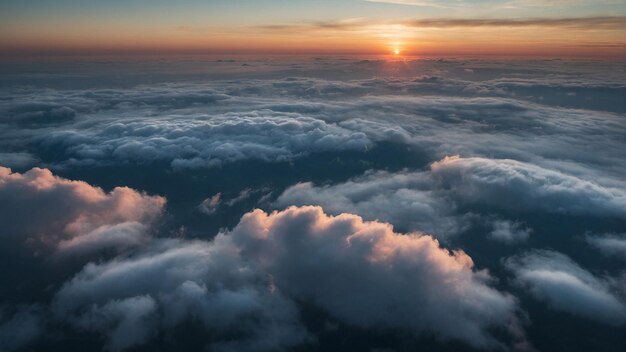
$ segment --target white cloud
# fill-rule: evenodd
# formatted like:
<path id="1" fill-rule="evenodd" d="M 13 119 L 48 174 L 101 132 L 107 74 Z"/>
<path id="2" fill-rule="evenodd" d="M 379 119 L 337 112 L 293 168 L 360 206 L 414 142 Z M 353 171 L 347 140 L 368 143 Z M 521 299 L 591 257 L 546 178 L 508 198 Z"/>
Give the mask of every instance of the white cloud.
<path id="1" fill-rule="evenodd" d="M 0 222 L 4 224 L 0 232 L 0 239 L 5 243 L 27 243 L 38 251 L 49 252 L 57 250 L 64 251 L 81 251 L 92 252 L 97 249 L 110 248 L 124 248 L 142 243 L 146 239 L 147 224 L 160 215 L 166 199 L 156 196 L 150 196 L 125 187 L 118 187 L 107 193 L 82 181 L 73 181 L 55 176 L 47 169 L 35 168 L 22 174 L 14 172 L 7 168 L 0 167 Z"/>
<path id="2" fill-rule="evenodd" d="M 358 214 L 369 220 L 382 220 L 412 231 L 420 231 L 432 234 L 442 238 L 458 233 L 468 226 L 469 217 L 455 214 L 455 204 L 446 200 L 442 195 L 437 193 L 429 174 L 424 172 L 403 172 L 393 173 L 382 172 L 369 172 L 362 176 L 339 184 L 315 186 L 311 183 L 299 183 L 285 190 L 276 201 L 277 207 L 284 207 L 292 205 L 319 205 L 332 214 L 339 214 L 344 212 Z"/>
<path id="3" fill-rule="evenodd" d="M 514 222 L 506 220 L 493 220 L 492 223 L 492 230 L 488 236 L 493 239 L 499 241 L 510 244 L 526 241 L 529 237 L 532 230 L 529 228 L 518 222 Z"/>
<path id="4" fill-rule="evenodd" d="M 57 293 L 53 306 L 56 316 L 77 326 L 108 335 L 110 348 L 121 349 L 143 343 L 148 336 L 192 318 L 201 322 L 210 333 L 212 346 L 217 349 L 242 350 L 275 350 L 312 340 L 299 320 L 295 301 L 306 301 L 319 307 L 346 324 L 375 329 L 399 329 L 414 333 L 432 333 L 447 339 L 457 339 L 478 347 L 493 347 L 501 344 L 490 332 L 495 328 L 517 335 L 516 299 L 489 286 L 492 279 L 487 272 L 475 270 L 471 258 L 461 251 L 447 251 L 429 236 L 395 233 L 389 224 L 363 221 L 360 217 L 348 214 L 333 217 L 325 215 L 320 207 L 293 207 L 284 211 L 268 214 L 258 210 L 246 214 L 232 231 L 218 235 L 212 242 L 167 240 L 155 241 L 132 257 L 116 259 L 103 264 L 89 264 Z M 141 302 L 139 311 L 124 308 L 130 302 Z"/>
<path id="5" fill-rule="evenodd" d="M 511 258 L 506 261 L 507 268 L 515 274 L 517 283 L 526 289 L 536 298 L 547 302 L 552 308 L 589 318 L 610 325 L 623 325 L 626 321 L 626 304 L 611 285 L 610 280 L 599 278 L 582 268 L 565 255 L 550 251 L 535 251 L 523 255 Z"/>
<path id="6" fill-rule="evenodd" d="M 626 234 L 605 234 L 601 235 L 587 235 L 585 238 L 587 242 L 597 249 L 604 253 L 608 255 L 614 255 L 626 259 Z"/>
<path id="7" fill-rule="evenodd" d="M 235 248 L 223 242 L 187 242 L 171 240 L 154 242 L 132 257 L 101 264 L 89 264 L 59 291 L 53 303 L 53 310 L 57 318 L 68 321 L 77 327 L 103 333 L 109 337 L 108 346 L 115 351 L 142 344 L 160 329 L 170 329 L 188 319 L 200 321 L 207 330 L 206 341 L 218 350 L 272 351 L 308 341 L 310 337 L 300 323 L 295 305 L 272 287 L 269 277 L 262 275 L 255 266 L 250 265 L 239 257 Z"/>
<path id="8" fill-rule="evenodd" d="M 495 206 L 505 209 L 521 211 L 534 211 L 538 210 L 551 213 L 564 213 L 568 214 L 626 218 L 626 192 L 618 188 L 604 187 L 596 183 L 557 171 L 546 169 L 536 165 L 512 160 L 498 160 L 482 158 L 463 158 L 456 156 L 443 159 L 431 165 L 433 177 L 440 183 L 440 187 L 449 190 L 453 196 L 461 202 Z"/>
<path id="9" fill-rule="evenodd" d="M 284 211 L 267 214 L 259 210 L 246 214 L 238 226 L 221 238 L 233 241 L 243 257 L 254 262 L 272 276 L 275 285 L 288 296 L 312 302 L 327 310 L 330 314 L 347 323 L 367 328 L 395 328 L 418 332 L 430 332 L 445 338 L 459 339 L 479 347 L 493 346 L 496 342 L 489 332 L 490 327 L 504 328 L 515 320 L 516 303 L 512 297 L 489 287 L 490 277 L 485 271 L 474 271 L 472 259 L 461 251 L 450 252 L 440 247 L 438 242 L 429 236 L 395 233 L 389 224 L 376 222 L 364 222 L 359 216 L 344 214 L 334 217 L 325 215 L 320 207 L 291 207 Z"/>
<path id="10" fill-rule="evenodd" d="M 422 231 L 443 239 L 466 230 L 471 224 L 471 220 L 481 211 L 481 207 L 494 207 L 500 210 L 517 211 L 523 213 L 540 212 L 626 218 L 626 192 L 617 188 L 607 187 L 561 172 L 547 169 L 537 165 L 507 159 L 465 158 L 454 156 L 433 163 L 428 171 L 371 172 L 341 183 L 317 186 L 309 182 L 296 184 L 286 189 L 276 200 L 276 206 L 281 207 L 292 205 L 319 205 L 332 214 L 346 212 L 358 214 L 369 220 L 379 219 L 413 231 Z M 511 221 L 500 221 L 492 224 L 493 230 L 488 236 L 507 242 L 518 242 L 527 239 L 531 230 Z M 458 209 L 473 209 L 474 214 Z"/>

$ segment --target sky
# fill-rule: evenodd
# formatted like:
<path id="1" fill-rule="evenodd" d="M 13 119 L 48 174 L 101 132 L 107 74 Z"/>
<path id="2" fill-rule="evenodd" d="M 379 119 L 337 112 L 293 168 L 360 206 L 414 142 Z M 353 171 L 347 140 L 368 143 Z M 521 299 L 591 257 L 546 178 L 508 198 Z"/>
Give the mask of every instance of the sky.
<path id="1" fill-rule="evenodd" d="M 6 54 L 139 54 L 143 53 L 174 54 L 206 53 L 215 54 L 388 54 L 397 50 L 406 55 L 496 55 L 593 56 L 622 57 L 626 44 L 626 2 L 618 0 L 559 0 L 551 1 L 529 0 L 430 1 L 394 0 L 284 1 L 280 0 L 236 1 L 141 1 L 58 1 L 36 0 L 32 1 L 3 1 L 0 5 L 0 49 Z"/>

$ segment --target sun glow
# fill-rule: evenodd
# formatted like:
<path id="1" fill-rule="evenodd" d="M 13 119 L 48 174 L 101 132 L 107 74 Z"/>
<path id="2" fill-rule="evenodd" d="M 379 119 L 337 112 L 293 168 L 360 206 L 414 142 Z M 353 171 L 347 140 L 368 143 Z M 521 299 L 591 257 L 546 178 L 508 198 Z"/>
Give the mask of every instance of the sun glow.
<path id="1" fill-rule="evenodd" d="M 395 50 L 393 51 L 395 55 L 399 55 L 400 54 L 400 50 L 396 48 L 397 49 L 393 49 Z"/>

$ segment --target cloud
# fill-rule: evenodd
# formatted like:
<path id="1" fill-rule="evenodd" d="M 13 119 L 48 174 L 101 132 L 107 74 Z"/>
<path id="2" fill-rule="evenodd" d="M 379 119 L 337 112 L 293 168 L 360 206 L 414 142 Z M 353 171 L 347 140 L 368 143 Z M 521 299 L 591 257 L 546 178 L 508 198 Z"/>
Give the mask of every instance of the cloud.
<path id="1" fill-rule="evenodd" d="M 626 259 L 626 234 L 605 234 L 601 235 L 586 235 L 585 240 L 595 248 L 600 251 L 608 255 L 613 255 L 621 257 Z"/>
<path id="2" fill-rule="evenodd" d="M 482 204 L 515 211 L 534 211 L 539 210 L 543 212 L 626 218 L 626 194 L 620 189 L 601 186 L 592 182 L 559 172 L 543 168 L 536 165 L 512 160 L 497 160 L 482 158 L 463 158 L 456 156 L 443 159 L 431 165 L 433 177 L 460 202 L 472 204 Z"/>
<path id="3" fill-rule="evenodd" d="M 438 29 L 459 28 L 514 28 L 537 27 L 577 30 L 620 30 L 626 23 L 626 16 L 596 16 L 594 17 L 550 18 L 435 18 L 424 18 L 400 21 L 358 19 L 333 21 L 322 21 L 294 24 L 276 24 L 260 26 L 262 29 L 281 32 L 293 30 L 341 31 L 355 31 L 364 30 L 377 26 L 401 26 L 407 29 L 425 29 L 434 28 Z M 387 2 L 401 4 L 418 3 L 408 1 L 395 0 Z M 427 6 L 428 2 L 418 2 L 423 6 Z"/>
<path id="4" fill-rule="evenodd" d="M 31 100 L 46 106 L 67 106 L 77 112 L 76 119 L 60 124 L 3 125 L 0 129 L 0 149 L 27 154 L 40 165 L 52 168 L 112 165 L 152 164 L 169 165 L 176 169 L 215 168 L 228 163 L 250 161 L 285 162 L 319 153 L 354 151 L 366 153 L 382 142 L 404 144 L 422 153 L 431 161 L 453 154 L 522 160 L 549 167 L 574 167 L 596 179 L 611 177 L 613 183 L 626 171 L 620 157 L 625 145 L 621 137 L 625 132 L 620 113 L 625 111 L 622 97 L 626 89 L 623 82 L 610 73 L 610 65 L 591 75 L 585 65 L 558 65 L 553 62 L 525 62 L 516 67 L 496 62 L 464 60 L 417 60 L 404 63 L 402 79 L 388 74 L 389 66 L 383 61 L 311 60 L 300 63 L 293 73 L 304 77 L 286 77 L 270 70 L 267 63 L 255 63 L 254 75 L 267 75 L 267 79 L 243 79 L 234 73 L 232 79 L 213 79 L 206 83 L 163 83 L 123 89 L 76 89 L 69 93 L 61 90 L 29 88 L 7 92 L 8 99 L 0 103 L 4 110 L 20 109 Z M 603 150 L 602 156 L 588 151 L 595 148 Z"/>
<path id="5" fill-rule="evenodd" d="M 582 268 L 565 255 L 551 251 L 535 251 L 511 258 L 506 261 L 507 268 L 515 274 L 516 282 L 531 293 L 535 298 L 547 302 L 549 306 L 555 309 L 595 320 L 610 325 L 623 325 L 626 321 L 626 304 L 621 297 L 614 292 L 609 280 L 599 278 Z"/>
<path id="6" fill-rule="evenodd" d="M 329 213 L 338 215 L 345 212 L 358 214 L 369 220 L 382 220 L 411 231 L 420 231 L 435 235 L 439 238 L 444 238 L 459 233 L 468 226 L 469 216 L 456 215 L 456 206 L 437 193 L 429 174 L 425 172 L 411 172 L 407 171 L 394 173 L 381 172 L 371 172 L 342 183 L 316 186 L 309 182 L 297 184 L 286 189 L 276 200 L 276 207 L 286 207 L 292 205 L 320 205 Z"/>
<path id="7" fill-rule="evenodd" d="M 303 307 L 315 307 L 341 335 L 347 326 L 356 326 L 354 340 L 371 333 L 414 335 L 456 340 L 478 347 L 496 347 L 509 326 L 516 325 L 515 312 L 522 309 L 483 268 L 500 274 L 497 258 L 517 252 L 515 245 L 551 247 L 573 256 L 577 244 L 567 242 L 585 233 L 623 233 L 626 165 L 622 97 L 626 89 L 617 62 L 522 60 L 421 59 L 398 62 L 325 58 L 303 61 L 186 62 L 175 67 L 194 77 L 194 82 L 166 83 L 174 76 L 160 71 L 160 62 L 149 75 L 117 63 L 87 64 L 79 77 L 60 75 L 35 78 L 56 89 L 39 89 L 30 76 L 11 75 L 23 88 L 4 89 L 0 107 L 0 162 L 15 169 L 0 169 L 0 247 L 5 281 L 13 283 L 0 295 L 1 300 L 23 304 L 48 304 L 44 338 L 48 343 L 60 329 L 102 338 L 110 349 L 121 350 L 165 340 L 191 323 L 211 349 L 276 350 L 314 342 L 318 324 Z M 563 290 L 576 292 L 576 299 L 608 311 L 607 294 L 622 302 L 612 279 L 593 272 L 597 284 L 572 270 Z M 254 203 L 282 210 L 291 205 L 320 205 L 329 216 L 315 208 L 303 207 L 267 214 L 257 211 L 245 216 L 240 225 L 211 242 L 163 239 L 185 232 L 186 237 L 211 238 L 217 228 L 231 227 Z M 101 189 L 95 185 L 110 185 L 112 179 L 167 196 L 170 210 L 163 218 L 164 199 L 127 188 Z M 620 235 L 588 235 L 589 244 L 602 249 L 620 245 Z M 565 299 L 534 277 L 521 287 L 537 287 L 547 302 Z M 533 306 L 531 336 L 541 336 L 545 316 Z M 591 257 L 591 267 L 617 275 L 604 257 Z M 445 251 L 433 237 L 453 248 L 465 248 L 476 261 L 476 269 L 466 254 Z M 106 80 L 112 71 L 126 80 L 116 88 Z M 50 117 L 64 107 L 75 112 L 72 118 Z M 92 184 L 57 177 L 53 173 L 86 179 Z M 319 333 L 320 345 L 326 347 L 328 335 Z M 489 243 L 485 237 L 511 244 L 506 246 Z M 12 309 L 0 319 L 10 321 L 15 313 Z M 16 259 L 17 247 L 25 247 L 25 254 Z M 607 327 L 593 324 L 601 337 Z M 601 293 L 586 295 L 585 285 Z M 49 260 L 53 252 L 65 261 Z M 150 170 L 148 179 L 136 170 Z M 562 309 L 576 310 L 566 301 Z"/>
<path id="8" fill-rule="evenodd" d="M 510 244 L 526 241 L 529 237 L 532 229 L 525 227 L 519 222 L 514 222 L 506 220 L 494 220 L 492 223 L 492 231 L 487 236 L 495 240 Z"/>
<path id="9" fill-rule="evenodd" d="M 315 185 L 309 182 L 295 184 L 287 189 L 277 198 L 275 205 L 282 208 L 291 205 L 319 205 L 332 214 L 347 212 L 358 214 L 367 219 L 388 221 L 404 229 L 429 233 L 442 240 L 468 229 L 475 214 L 489 216 L 489 209 L 513 211 L 523 214 L 540 212 L 622 218 L 626 217 L 626 194 L 621 189 L 602 186 L 577 177 L 531 164 L 507 159 L 465 158 L 454 156 L 432 163 L 428 171 L 403 171 L 392 173 L 383 171 L 369 172 L 344 182 L 328 185 Z M 531 230 L 518 223 L 504 220 L 497 220 L 492 223 L 493 231 L 488 235 L 494 239 L 511 243 L 526 240 Z"/>
<path id="10" fill-rule="evenodd" d="M 173 168 L 178 169 L 213 167 L 226 163 L 244 160 L 287 161 L 300 156 L 316 152 L 339 150 L 351 150 L 364 151 L 373 144 L 363 132 L 352 131 L 318 119 L 300 116 L 296 114 L 278 114 L 267 111 L 256 111 L 243 114 L 228 114 L 210 117 L 202 116 L 190 119 L 177 116 L 171 116 L 165 119 L 130 121 L 123 123 L 116 121 L 96 129 L 54 132 L 40 137 L 38 142 L 45 147 L 60 146 L 68 156 L 84 163 L 111 162 L 109 161 L 146 163 L 161 161 L 170 162 Z"/>
<path id="11" fill-rule="evenodd" d="M 221 200 L 221 193 L 218 193 L 214 195 L 203 200 L 201 204 L 198 206 L 198 210 L 203 213 L 207 215 L 211 215 L 215 213 L 218 209 L 222 201 Z"/>
<path id="12" fill-rule="evenodd" d="M 369 329 L 398 329 L 413 333 L 433 333 L 443 338 L 460 340 L 477 347 L 491 347 L 501 345 L 491 333 L 493 328 L 517 334 L 516 299 L 489 286 L 493 280 L 486 271 L 474 270 L 471 258 L 461 251 L 451 252 L 440 247 L 437 241 L 428 236 L 395 233 L 389 224 L 364 221 L 356 215 L 345 214 L 335 217 L 328 216 L 318 207 L 292 207 L 286 210 L 269 214 L 256 210 L 245 215 L 233 230 L 219 235 L 211 242 L 170 240 L 154 241 L 135 255 L 100 264 L 89 264 L 57 293 L 53 305 L 55 316 L 78 327 L 107 334 L 109 348 L 119 350 L 141 344 L 159 331 L 173 327 L 188 319 L 197 319 L 208 331 L 207 340 L 217 350 L 274 350 L 313 341 L 299 319 L 296 301 L 306 301 L 321 308 L 343 323 Z"/>
<path id="13" fill-rule="evenodd" d="M 125 187 L 114 188 L 110 193 L 81 181 L 72 181 L 54 175 L 48 169 L 34 168 L 22 174 L 14 172 L 7 168 L 0 167 L 0 222 L 4 224 L 0 230 L 0 239 L 4 243 L 23 243 L 43 252 L 64 251 L 92 251 L 105 248 L 121 248 L 138 244 L 144 241 L 147 227 L 143 224 L 148 224 L 161 214 L 165 201 L 162 197 L 146 195 Z"/>
<path id="14" fill-rule="evenodd" d="M 4 113 L 8 115 L 8 122 L 33 126 L 62 123 L 74 120 L 76 116 L 76 111 L 69 107 L 50 104 L 32 103 L 13 106 Z"/>
<path id="15" fill-rule="evenodd" d="M 225 236 L 236 245 L 242 256 L 253 261 L 272 276 L 277 287 L 289 296 L 311 302 L 327 310 L 330 314 L 347 323 L 366 328 L 397 328 L 409 331 L 434 333 L 445 338 L 459 339 L 479 347 L 493 346 L 496 342 L 488 331 L 490 327 L 503 327 L 512 322 L 516 304 L 514 299 L 489 287 L 490 276 L 485 271 L 474 271 L 472 259 L 461 251 L 450 252 L 440 247 L 438 242 L 429 236 L 395 233 L 389 224 L 364 221 L 356 215 L 344 214 L 334 217 L 324 214 L 320 207 L 291 207 L 284 211 L 269 214 L 256 210 L 244 216 L 238 226 Z"/>
<path id="16" fill-rule="evenodd" d="M 261 274 L 256 267 L 248 264 L 238 256 L 236 249 L 226 243 L 214 242 L 165 240 L 155 242 L 132 257 L 126 259 L 122 258 L 101 264 L 89 264 L 60 290 L 55 297 L 52 309 L 58 319 L 66 320 L 76 327 L 108 335 L 108 347 L 113 350 L 121 350 L 144 343 L 159 331 L 163 333 L 185 321 L 196 320 L 207 329 L 206 341 L 216 350 L 269 351 L 281 349 L 308 341 L 310 337 L 299 321 L 298 313 L 294 303 L 273 288 L 270 278 Z"/>
<path id="17" fill-rule="evenodd" d="M 139 222 L 129 221 L 111 225 L 103 225 L 90 232 L 59 242 L 58 247 L 59 251 L 67 255 L 71 253 L 85 255 L 93 254 L 103 249 L 113 249 L 124 250 L 145 244 L 150 238 L 148 235 L 148 226 Z"/>

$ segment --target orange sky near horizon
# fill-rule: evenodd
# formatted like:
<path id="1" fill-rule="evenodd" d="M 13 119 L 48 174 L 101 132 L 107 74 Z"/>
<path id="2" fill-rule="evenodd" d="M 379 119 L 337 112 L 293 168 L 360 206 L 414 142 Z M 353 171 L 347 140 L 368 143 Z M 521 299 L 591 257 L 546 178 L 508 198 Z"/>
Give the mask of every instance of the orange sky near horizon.
<path id="1" fill-rule="evenodd" d="M 492 55 L 626 58 L 626 16 L 540 17 L 403 17 L 379 18 L 363 17 L 343 19 L 292 21 L 288 20 L 258 21 L 249 24 L 245 20 L 209 21 L 186 21 L 143 18 L 137 22 L 124 18 L 102 16 L 92 20 L 88 17 L 63 21 L 62 17 L 50 19 L 47 14 L 40 19 L 27 21 L 1 21 L 0 26 L 0 52 L 3 56 L 18 55 L 71 55 L 91 54 L 95 55 L 146 54 L 343 54 L 386 55 L 398 50 L 405 56 L 434 55 Z"/>

